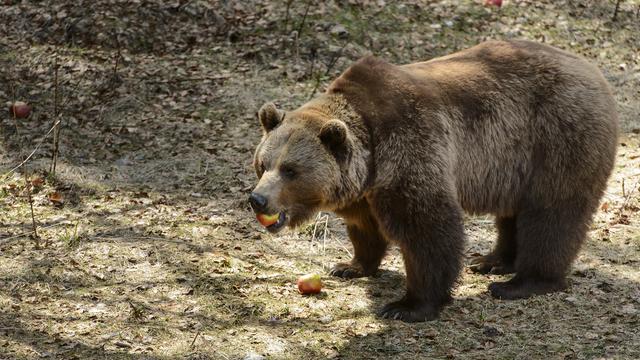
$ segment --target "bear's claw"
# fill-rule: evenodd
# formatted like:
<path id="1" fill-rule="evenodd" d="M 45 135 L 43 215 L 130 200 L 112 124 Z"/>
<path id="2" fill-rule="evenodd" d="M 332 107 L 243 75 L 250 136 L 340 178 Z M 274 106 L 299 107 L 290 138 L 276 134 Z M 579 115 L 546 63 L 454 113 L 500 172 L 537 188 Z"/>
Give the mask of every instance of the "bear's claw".
<path id="1" fill-rule="evenodd" d="M 487 254 L 489 255 L 473 257 L 469 265 L 470 270 L 476 273 L 484 274 L 488 274 L 501 275 L 514 273 L 515 271 L 512 266 L 503 263 L 502 261 L 492 254 Z"/>
<path id="2" fill-rule="evenodd" d="M 367 276 L 362 270 L 359 266 L 348 263 L 338 263 L 329 271 L 330 275 L 346 279 L 358 278 Z"/>
<path id="3" fill-rule="evenodd" d="M 437 308 L 427 303 L 421 302 L 414 302 L 405 299 L 390 303 L 383 307 L 378 313 L 380 317 L 387 319 L 400 320 L 406 322 L 420 322 L 429 321 L 437 319 L 439 313 Z"/>

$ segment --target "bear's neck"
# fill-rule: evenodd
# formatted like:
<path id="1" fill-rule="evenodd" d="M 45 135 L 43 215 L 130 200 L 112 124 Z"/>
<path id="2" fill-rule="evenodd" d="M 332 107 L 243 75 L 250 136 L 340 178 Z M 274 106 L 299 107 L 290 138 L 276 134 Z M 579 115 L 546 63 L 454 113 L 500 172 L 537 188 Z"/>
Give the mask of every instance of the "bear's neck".
<path id="1" fill-rule="evenodd" d="M 336 118 L 344 122 L 347 126 L 349 130 L 349 139 L 352 144 L 352 151 L 350 159 L 343 170 L 341 187 L 335 189 L 335 199 L 331 202 L 334 209 L 327 209 L 332 210 L 346 207 L 362 199 L 368 187 L 371 176 L 372 163 L 371 165 L 372 153 L 370 132 L 365 123 L 361 117 L 342 95 L 338 94 L 330 94 L 324 93 L 307 104 L 307 105 L 324 114 L 323 118 L 327 121 L 331 119 Z"/>

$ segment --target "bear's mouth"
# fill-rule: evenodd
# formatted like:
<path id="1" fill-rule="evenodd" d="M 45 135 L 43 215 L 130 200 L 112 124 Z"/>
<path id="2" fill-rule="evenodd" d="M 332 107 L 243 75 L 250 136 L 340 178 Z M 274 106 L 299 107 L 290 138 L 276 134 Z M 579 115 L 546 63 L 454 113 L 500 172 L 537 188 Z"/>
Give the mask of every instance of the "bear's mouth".
<path id="1" fill-rule="evenodd" d="M 256 216 L 259 222 L 271 233 L 275 233 L 282 229 L 286 223 L 287 217 L 285 211 L 278 212 L 280 213 L 270 215 L 262 214 L 257 214 Z"/>

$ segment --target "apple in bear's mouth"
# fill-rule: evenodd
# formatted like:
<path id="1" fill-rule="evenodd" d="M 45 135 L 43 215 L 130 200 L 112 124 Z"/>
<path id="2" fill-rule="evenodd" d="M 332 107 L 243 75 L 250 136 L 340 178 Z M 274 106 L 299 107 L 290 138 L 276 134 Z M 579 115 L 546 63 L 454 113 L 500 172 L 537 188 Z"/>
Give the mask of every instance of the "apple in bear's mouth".
<path id="1" fill-rule="evenodd" d="M 286 220 L 286 216 L 284 212 L 280 212 L 278 213 L 269 215 L 267 214 L 257 214 L 256 217 L 259 222 L 268 230 L 273 232 L 279 230 L 284 224 Z"/>

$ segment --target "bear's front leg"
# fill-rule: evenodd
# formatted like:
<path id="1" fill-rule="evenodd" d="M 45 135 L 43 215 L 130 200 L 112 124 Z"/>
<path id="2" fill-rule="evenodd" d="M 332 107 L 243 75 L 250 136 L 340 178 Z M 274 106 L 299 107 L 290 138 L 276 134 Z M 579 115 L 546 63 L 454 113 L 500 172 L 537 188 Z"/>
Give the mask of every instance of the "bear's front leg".
<path id="1" fill-rule="evenodd" d="M 462 211 L 452 195 L 446 192 L 430 192 L 428 186 L 410 186 L 406 184 L 377 191 L 372 195 L 372 208 L 382 231 L 389 240 L 397 242 L 403 255 L 407 277 L 407 291 L 404 297 L 398 301 L 387 304 L 379 313 L 382 317 L 412 322 L 428 321 L 437 318 L 441 308 L 451 300 L 451 290 L 460 272 L 464 247 Z"/>
<path id="2" fill-rule="evenodd" d="M 347 226 L 348 235 L 353 245 L 354 253 L 351 263 L 338 263 L 330 271 L 330 275 L 345 278 L 356 278 L 360 277 L 371 276 L 375 274 L 386 252 L 387 246 L 387 242 L 379 231 L 377 223 L 371 214 L 367 204 L 363 203 L 353 207 L 346 211 L 339 212 L 340 215 L 344 216 Z"/>

